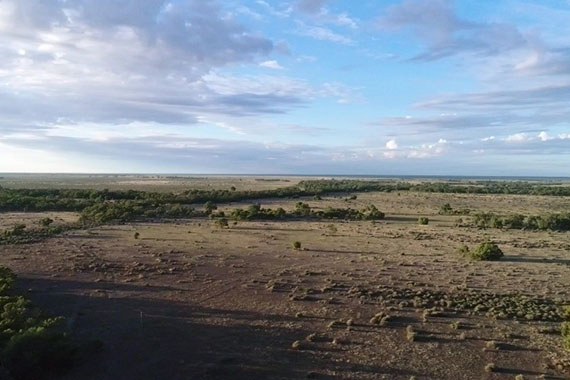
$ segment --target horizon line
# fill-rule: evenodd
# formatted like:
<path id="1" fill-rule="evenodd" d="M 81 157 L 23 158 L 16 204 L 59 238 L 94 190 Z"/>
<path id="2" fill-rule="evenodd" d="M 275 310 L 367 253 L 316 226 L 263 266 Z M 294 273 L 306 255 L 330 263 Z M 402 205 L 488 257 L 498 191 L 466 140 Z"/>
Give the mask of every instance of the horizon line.
<path id="1" fill-rule="evenodd" d="M 184 173 L 166 172 L 162 173 L 144 172 L 0 172 L 0 176 L 6 175 L 13 176 L 21 175 L 23 176 L 40 175 L 53 176 L 59 175 L 66 176 L 144 176 L 171 176 L 188 177 L 192 176 L 209 177 L 287 177 L 331 177 L 340 178 L 344 177 L 351 178 L 365 177 L 374 178 L 461 178 L 467 179 L 496 178 L 513 178 L 517 179 L 534 178 L 538 179 L 542 178 L 547 179 L 570 179 L 570 175 L 566 176 L 562 175 L 557 176 L 553 175 L 466 175 L 444 174 L 321 174 L 277 173 Z"/>

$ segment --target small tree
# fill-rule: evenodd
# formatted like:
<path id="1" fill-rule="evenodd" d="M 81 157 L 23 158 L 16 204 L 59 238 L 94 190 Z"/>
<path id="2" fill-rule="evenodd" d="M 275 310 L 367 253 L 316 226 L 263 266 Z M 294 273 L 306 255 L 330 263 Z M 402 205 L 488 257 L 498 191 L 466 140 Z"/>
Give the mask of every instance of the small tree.
<path id="1" fill-rule="evenodd" d="M 217 226 L 222 229 L 227 228 L 228 228 L 228 220 L 225 218 L 219 218 L 221 219 L 217 219 L 215 223 L 216 225 Z"/>
<path id="2" fill-rule="evenodd" d="M 51 218 L 47 217 L 39 220 L 39 225 L 45 228 L 47 228 L 54 222 Z"/>
<path id="3" fill-rule="evenodd" d="M 296 241 L 292 242 L 292 245 L 293 249 L 297 250 L 301 250 L 301 242 L 299 241 Z"/>
<path id="4" fill-rule="evenodd" d="M 134 239 L 139 239 L 140 235 L 140 233 L 139 232 L 135 232 L 134 235 Z"/>
<path id="5" fill-rule="evenodd" d="M 570 350 L 570 322 L 565 322 L 562 324 L 561 333 L 561 334 L 563 338 L 563 346 L 568 350 Z"/>
<path id="6" fill-rule="evenodd" d="M 205 210 L 208 215 L 209 215 L 215 210 L 217 210 L 217 205 L 213 202 L 211 201 L 207 201 L 204 205 Z"/>
<path id="7" fill-rule="evenodd" d="M 24 224 L 18 224 L 14 226 L 13 227 L 11 233 L 11 234 L 15 236 L 19 236 L 23 234 L 25 229 L 26 229 L 26 225 Z"/>
<path id="8" fill-rule="evenodd" d="M 442 215 L 448 215 L 453 213 L 453 209 L 449 203 L 446 203 L 440 207 L 439 214 Z"/>
<path id="9" fill-rule="evenodd" d="M 311 208 L 310 207 L 307 203 L 299 202 L 295 205 L 295 214 L 299 216 L 310 216 L 311 212 Z"/>
<path id="10" fill-rule="evenodd" d="M 418 220 L 418 224 L 423 225 L 428 225 L 429 223 L 429 218 L 425 217 L 419 217 Z"/>

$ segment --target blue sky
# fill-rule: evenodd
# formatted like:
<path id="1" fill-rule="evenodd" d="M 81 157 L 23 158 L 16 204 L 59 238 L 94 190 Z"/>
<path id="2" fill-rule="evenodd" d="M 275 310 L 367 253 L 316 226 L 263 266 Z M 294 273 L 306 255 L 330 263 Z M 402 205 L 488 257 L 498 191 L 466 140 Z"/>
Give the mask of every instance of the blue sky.
<path id="1" fill-rule="evenodd" d="M 0 161 L 0 172 L 125 172 L 196 173 L 505 175 L 537 175 L 570 176 L 570 4 L 567 0 L 534 1 L 436 0 L 373 1 L 325 0 L 0 0 Z"/>

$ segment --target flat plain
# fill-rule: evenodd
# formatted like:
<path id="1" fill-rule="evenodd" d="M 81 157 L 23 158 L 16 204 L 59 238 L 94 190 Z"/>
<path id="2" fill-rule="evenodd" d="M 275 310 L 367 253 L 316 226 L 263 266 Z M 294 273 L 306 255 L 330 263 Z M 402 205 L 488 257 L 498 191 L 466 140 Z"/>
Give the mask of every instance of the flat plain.
<path id="1" fill-rule="evenodd" d="M 318 211 L 329 207 L 361 209 L 372 204 L 387 215 L 381 220 L 275 220 L 231 221 L 226 229 L 207 218 L 171 219 L 109 224 L 76 229 L 32 243 L 0 245 L 0 262 L 18 275 L 18 289 L 49 314 L 65 316 L 67 333 L 76 340 L 100 339 L 103 350 L 81 360 L 63 379 L 291 379 L 308 378 L 341 379 L 569 379 L 569 353 L 562 348 L 558 307 L 570 303 L 570 236 L 568 232 L 479 228 L 468 223 L 470 215 L 440 215 L 441 205 L 480 212 L 538 214 L 570 210 L 570 197 L 558 196 L 420 193 L 403 191 L 330 194 L 317 198 L 261 199 L 217 205 L 221 212 L 258 203 L 265 207 L 293 210 L 299 201 Z M 136 177 L 112 179 L 90 178 L 82 188 L 107 188 L 176 191 L 189 188 L 262 190 L 297 184 L 299 178 L 211 178 L 179 179 Z M 31 227 L 47 216 L 61 224 L 79 220 L 79 214 L 71 212 L 0 213 L 0 231 L 20 222 Z M 488 239 L 498 243 L 505 255 L 501 261 L 471 261 L 457 252 L 460 245 L 474 246 Z M 66 184 L 66 178 L 35 184 L 4 178 L 0 182 L 3 187 L 77 188 L 82 179 Z M 429 217 L 428 225 L 418 225 L 418 217 Z"/>

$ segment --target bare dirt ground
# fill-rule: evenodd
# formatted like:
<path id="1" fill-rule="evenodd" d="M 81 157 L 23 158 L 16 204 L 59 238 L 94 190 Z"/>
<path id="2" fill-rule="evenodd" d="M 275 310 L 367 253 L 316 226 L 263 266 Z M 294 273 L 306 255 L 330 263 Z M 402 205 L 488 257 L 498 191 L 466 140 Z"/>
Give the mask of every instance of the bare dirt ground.
<path id="1" fill-rule="evenodd" d="M 479 294 L 518 295 L 570 303 L 570 241 L 568 233 L 488 230 L 454 226 L 457 217 L 436 215 L 442 203 L 483 211 L 535 213 L 569 208 L 570 199 L 557 197 L 368 193 L 348 202 L 342 197 L 327 197 L 321 201 L 305 200 L 313 207 L 335 206 L 360 208 L 373 203 L 388 216 L 381 222 L 307 221 L 267 222 L 240 222 L 227 229 L 217 229 L 210 220 L 182 220 L 177 222 L 118 225 L 73 231 L 36 244 L 0 247 L 0 262 L 18 273 L 20 288 L 48 313 L 67 317 L 67 329 L 76 339 L 101 339 L 103 351 L 85 359 L 65 378 L 70 379 L 296 379 L 304 378 L 373 379 L 513 379 L 518 375 L 528 378 L 570 379 L 570 372 L 558 364 L 569 357 L 562 349 L 558 322 L 493 318 L 483 309 L 475 313 L 446 308 L 442 313 L 425 313 L 426 307 L 414 303 L 413 296 Z M 474 245 L 488 238 L 495 240 L 506 254 L 500 262 L 470 262 L 455 252 L 460 244 Z M 263 206 L 292 208 L 297 200 L 262 201 Z M 391 317 L 382 325 L 372 319 L 380 312 Z M 418 216 L 428 216 L 431 224 L 421 227 L 416 221 Z M 301 241 L 303 250 L 292 250 L 291 241 Z M 4 213 L 3 220 L 16 220 L 18 215 Z M 487 364 L 495 363 L 495 372 L 484 371 Z M 408 328 L 417 334 L 413 341 L 408 340 Z"/>
<path id="2" fill-rule="evenodd" d="M 13 212 L 9 213 L 0 213 L 0 232 L 7 230 L 18 224 L 22 224 L 26 225 L 26 228 L 37 228 L 39 221 L 43 218 L 49 218 L 53 220 L 53 225 L 55 226 L 64 225 L 77 222 L 79 215 L 73 212 L 25 212 L 27 213 L 19 212 Z"/>

